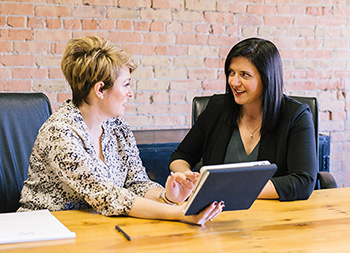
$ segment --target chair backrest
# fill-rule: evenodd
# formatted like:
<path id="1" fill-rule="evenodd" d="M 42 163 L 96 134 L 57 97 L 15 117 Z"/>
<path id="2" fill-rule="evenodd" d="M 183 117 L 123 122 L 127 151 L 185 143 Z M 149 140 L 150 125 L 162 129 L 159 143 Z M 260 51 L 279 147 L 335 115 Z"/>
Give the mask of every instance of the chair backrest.
<path id="1" fill-rule="evenodd" d="M 39 129 L 48 118 L 52 112 L 50 103 L 46 95 L 42 93 L 0 93 L 0 212 L 12 212 L 17 210 L 19 206 L 19 201 L 20 193 L 22 189 L 24 180 L 27 178 L 30 154 Z"/>
<path id="2" fill-rule="evenodd" d="M 196 96 L 198 97 L 194 97 L 192 103 L 192 126 L 193 126 L 195 122 L 201 113 L 203 112 L 207 105 L 211 96 Z"/>

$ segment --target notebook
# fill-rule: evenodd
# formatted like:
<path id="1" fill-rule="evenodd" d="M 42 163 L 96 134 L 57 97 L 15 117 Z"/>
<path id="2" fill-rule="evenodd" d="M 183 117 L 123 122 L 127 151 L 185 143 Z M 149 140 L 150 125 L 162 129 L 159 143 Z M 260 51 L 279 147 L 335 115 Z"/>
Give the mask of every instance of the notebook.
<path id="1" fill-rule="evenodd" d="M 197 214 L 214 201 L 224 201 L 225 205 L 224 211 L 240 210 L 249 209 L 267 182 L 273 175 L 277 169 L 276 165 L 272 164 L 268 161 L 256 161 L 254 162 L 235 163 L 216 165 L 203 166 L 200 170 L 201 175 L 197 182 L 194 190 L 188 201 L 184 210 L 185 215 L 192 215 Z"/>
<path id="2" fill-rule="evenodd" d="M 47 210 L 39 210 L 35 211 L 12 213 L 6 213 L 0 214 L 0 245 L 4 244 L 25 242 L 40 241 L 50 240 L 67 239 L 71 239 L 76 237 L 76 233 L 72 232 L 66 227 L 52 214 Z"/>

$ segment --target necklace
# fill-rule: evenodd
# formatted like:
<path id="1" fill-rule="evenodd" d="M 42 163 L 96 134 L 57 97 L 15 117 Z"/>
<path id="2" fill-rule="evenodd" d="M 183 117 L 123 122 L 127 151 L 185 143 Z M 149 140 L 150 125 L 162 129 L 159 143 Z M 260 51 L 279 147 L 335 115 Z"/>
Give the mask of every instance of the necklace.
<path id="1" fill-rule="evenodd" d="M 245 123 L 245 125 L 247 129 L 250 134 L 250 138 L 253 138 L 254 133 L 259 129 L 260 129 L 261 125 L 261 123 L 259 123 L 259 125 L 255 130 L 251 131 L 248 126 L 249 125 Z"/>
<path id="2" fill-rule="evenodd" d="M 255 130 L 251 132 L 249 128 L 248 127 L 247 125 L 246 127 L 250 134 L 250 138 L 253 138 L 254 133 L 261 127 L 259 125 Z"/>

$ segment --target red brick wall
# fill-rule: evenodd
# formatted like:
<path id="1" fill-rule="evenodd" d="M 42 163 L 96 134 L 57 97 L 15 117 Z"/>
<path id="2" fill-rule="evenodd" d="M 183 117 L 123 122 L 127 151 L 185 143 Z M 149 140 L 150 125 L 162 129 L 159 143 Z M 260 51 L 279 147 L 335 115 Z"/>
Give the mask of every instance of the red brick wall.
<path id="1" fill-rule="evenodd" d="M 193 96 L 211 94 L 224 91 L 223 63 L 228 50 L 238 41 L 244 38 L 254 36 L 262 37 L 273 41 L 280 50 L 283 58 L 286 93 L 313 96 L 317 96 L 320 104 L 320 131 L 331 136 L 331 169 L 341 186 L 350 186 L 350 126 L 349 115 L 350 105 L 347 94 L 350 81 L 350 17 L 350 6 L 346 1 L 330 0 L 132 0 L 40 0 L 6 1 L 2 0 L 0 4 L 0 91 L 43 91 L 48 95 L 55 110 L 65 100 L 70 97 L 70 91 L 59 68 L 61 56 L 67 41 L 72 38 L 93 34 L 108 38 L 128 49 L 133 55 L 139 66 L 132 76 L 135 96 L 128 106 L 128 112 L 125 117 L 133 129 L 176 128 L 186 128 L 190 126 L 191 101 Z"/>

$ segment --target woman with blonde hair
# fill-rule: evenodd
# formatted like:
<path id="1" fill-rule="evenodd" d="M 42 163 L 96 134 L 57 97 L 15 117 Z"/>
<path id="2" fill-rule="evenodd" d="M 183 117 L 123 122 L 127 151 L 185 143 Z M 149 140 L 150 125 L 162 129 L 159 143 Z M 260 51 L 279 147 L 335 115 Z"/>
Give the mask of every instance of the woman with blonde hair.
<path id="1" fill-rule="evenodd" d="M 130 74 L 136 67 L 127 52 L 107 41 L 95 36 L 90 36 L 84 38 L 74 39 L 69 42 L 64 52 L 61 64 L 62 71 L 72 90 L 72 99 L 63 103 L 59 110 L 53 114 L 41 128 L 35 142 L 31 156 L 28 177 L 21 192 L 20 211 L 40 209 L 49 209 L 50 211 L 91 208 L 104 215 L 126 215 L 143 218 L 175 220 L 180 220 L 200 225 L 214 218 L 222 211 L 225 204 L 214 202 L 199 214 L 194 216 L 183 216 L 183 206 L 176 204 L 186 200 L 193 188 L 197 175 L 191 172 L 185 173 L 172 173 L 167 180 L 165 188 L 149 179 L 141 161 L 134 137 L 128 125 L 121 117 L 124 113 L 126 103 L 133 93 L 130 87 Z"/>

